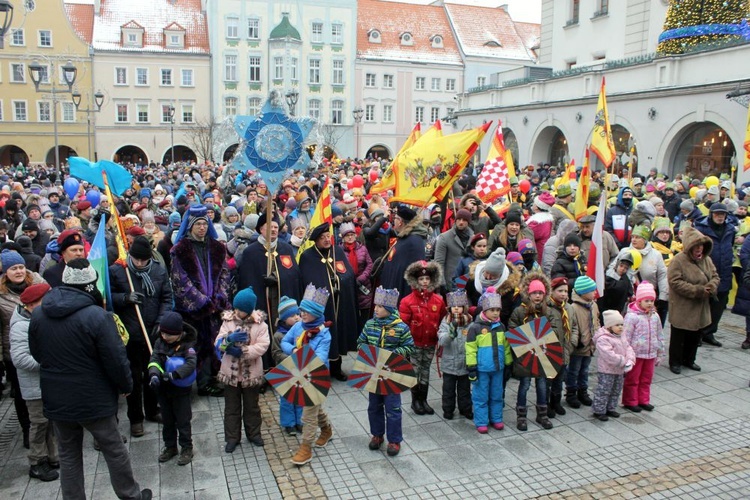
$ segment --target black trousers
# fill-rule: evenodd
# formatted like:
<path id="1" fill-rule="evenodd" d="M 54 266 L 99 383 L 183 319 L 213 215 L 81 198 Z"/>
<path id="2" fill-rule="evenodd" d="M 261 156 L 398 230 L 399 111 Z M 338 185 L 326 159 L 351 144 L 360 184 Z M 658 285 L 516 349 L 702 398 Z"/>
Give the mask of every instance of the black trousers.
<path id="1" fill-rule="evenodd" d="M 135 342 L 131 340 L 126 347 L 127 355 L 129 360 L 133 382 L 133 389 L 131 393 L 127 398 L 127 414 L 128 418 L 131 423 L 141 423 L 144 419 L 144 409 L 146 417 L 151 418 L 157 415 L 159 411 L 157 397 L 154 391 L 148 387 L 148 383 L 149 379 L 147 366 L 150 360 L 150 356 L 147 345 L 143 342 Z"/>
<path id="2" fill-rule="evenodd" d="M 669 366 L 692 365 L 695 361 L 699 342 L 701 339 L 701 330 L 694 331 L 678 328 L 671 325 L 671 331 L 669 353 Z"/>
<path id="3" fill-rule="evenodd" d="M 704 330 L 703 335 L 707 336 L 715 334 L 718 330 L 718 326 L 728 303 L 729 291 L 717 293 L 717 300 L 710 299 L 711 325 Z"/>
<path id="4" fill-rule="evenodd" d="M 471 412 L 472 408 L 471 390 L 468 375 L 456 375 L 444 373 L 443 375 L 442 410 L 447 413 L 452 413 L 456 407 L 456 402 L 458 402 L 458 411 L 463 414 Z"/>
<path id="5" fill-rule="evenodd" d="M 177 448 L 179 432 L 179 443 L 182 448 L 193 448 L 191 425 L 192 414 L 191 403 L 191 396 L 189 392 L 184 393 L 160 388 L 158 400 L 161 407 L 163 434 L 163 440 L 166 447 L 171 448 Z"/>
<path id="6" fill-rule="evenodd" d="M 24 432 L 28 432 L 30 428 L 30 420 L 29 413 L 21 392 L 16 369 L 11 360 L 10 359 L 4 361 L 6 372 L 6 379 L 10 382 L 12 391 L 14 396 L 14 404 L 19 423 Z"/>
<path id="7" fill-rule="evenodd" d="M 224 393 L 225 406 L 224 419 L 224 423 L 225 441 L 231 441 L 240 442 L 242 427 L 244 426 L 246 436 L 249 440 L 260 434 L 262 421 L 259 405 L 259 386 L 242 388 L 228 385 L 225 384 Z"/>

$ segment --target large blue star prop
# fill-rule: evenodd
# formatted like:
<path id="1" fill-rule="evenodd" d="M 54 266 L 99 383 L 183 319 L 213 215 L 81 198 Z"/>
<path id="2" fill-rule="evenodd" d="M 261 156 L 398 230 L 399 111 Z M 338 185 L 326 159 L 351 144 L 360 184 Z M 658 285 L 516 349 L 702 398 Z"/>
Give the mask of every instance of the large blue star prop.
<path id="1" fill-rule="evenodd" d="M 281 184 L 285 173 L 291 169 L 305 169 L 310 160 L 303 144 L 316 122 L 310 118 L 290 118 L 281 104 L 281 95 L 273 91 L 257 116 L 235 116 L 234 127 L 241 140 L 238 154 L 232 159 L 233 167 L 241 171 L 257 169 L 271 192 L 276 191 Z"/>

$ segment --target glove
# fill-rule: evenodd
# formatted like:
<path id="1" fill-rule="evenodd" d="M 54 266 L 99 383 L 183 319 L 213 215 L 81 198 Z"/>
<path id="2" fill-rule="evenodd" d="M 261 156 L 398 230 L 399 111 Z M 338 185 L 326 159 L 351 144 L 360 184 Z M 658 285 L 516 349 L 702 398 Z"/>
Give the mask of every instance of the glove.
<path id="1" fill-rule="evenodd" d="M 273 275 L 269 276 L 263 276 L 263 281 L 265 286 L 268 287 L 274 287 L 278 286 L 278 279 Z"/>
<path id="2" fill-rule="evenodd" d="M 144 295 L 140 293 L 132 292 L 124 295 L 124 300 L 125 304 L 141 305 L 143 302 Z"/>
<path id="3" fill-rule="evenodd" d="M 240 358 L 242 355 L 242 350 L 241 348 L 234 345 L 232 345 L 225 350 L 226 354 L 228 354 L 237 358 Z"/>
<path id="4" fill-rule="evenodd" d="M 477 380 L 478 378 L 478 372 L 476 368 L 477 367 L 473 367 L 468 370 L 468 375 L 469 381 L 473 382 Z"/>
<path id="5" fill-rule="evenodd" d="M 149 385 L 153 390 L 157 390 L 160 385 L 160 380 L 158 379 L 160 378 L 155 375 L 153 375 L 150 380 Z"/>
<path id="6" fill-rule="evenodd" d="M 240 331 L 238 330 L 234 332 L 227 335 L 226 339 L 228 343 L 243 343 L 248 341 L 248 336 L 246 332 Z"/>
<path id="7" fill-rule="evenodd" d="M 626 373 L 630 372 L 633 368 L 633 364 L 631 363 L 627 363 L 624 368 L 624 372 Z"/>
<path id="8" fill-rule="evenodd" d="M 451 339 L 455 339 L 457 336 L 457 330 L 455 326 L 451 324 L 449 327 L 449 335 Z"/>

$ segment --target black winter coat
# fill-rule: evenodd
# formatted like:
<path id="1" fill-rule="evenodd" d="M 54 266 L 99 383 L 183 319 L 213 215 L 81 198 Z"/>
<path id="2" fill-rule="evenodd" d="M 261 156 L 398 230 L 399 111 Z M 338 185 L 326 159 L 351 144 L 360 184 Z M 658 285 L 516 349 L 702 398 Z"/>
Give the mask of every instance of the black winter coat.
<path id="1" fill-rule="evenodd" d="M 150 297 L 145 296 L 142 279 L 134 273 L 130 273 L 135 293 L 144 294 L 143 303 L 140 308 L 147 333 L 151 333 L 155 325 L 159 323 L 164 312 L 172 308 L 173 299 L 170 279 L 164 267 L 153 260 L 149 275 L 155 289 L 154 295 Z M 134 305 L 125 303 L 125 296 L 130 293 L 130 288 L 126 274 L 126 268 L 117 263 L 109 267 L 111 292 L 114 311 L 119 317 L 130 334 L 130 342 L 145 344 L 145 340 Z"/>
<path id="2" fill-rule="evenodd" d="M 574 283 L 578 276 L 585 275 L 586 273 L 586 261 L 584 255 L 580 253 L 577 260 L 567 254 L 567 252 L 563 249 L 554 263 L 549 276 L 553 279 L 562 276 L 567 278 L 570 284 L 570 288 L 572 291 L 572 283 Z"/>
<path id="3" fill-rule="evenodd" d="M 29 346 L 31 354 L 41 366 L 40 373 L 44 414 L 49 420 L 72 422 L 90 421 L 117 415 L 119 395 L 132 392 L 133 385 L 130 366 L 125 348 L 111 314 L 95 304 L 94 297 L 83 291 L 69 286 L 60 286 L 49 291 L 44 298 L 41 305 L 33 311 L 29 328 Z"/>
<path id="4" fill-rule="evenodd" d="M 182 357 L 186 362 L 175 371 L 174 377 L 178 379 L 186 378 L 196 370 L 197 360 L 195 345 L 197 338 L 197 331 L 187 323 L 183 323 L 183 335 L 178 341 L 172 344 L 168 344 L 156 333 L 151 357 L 149 361 L 149 379 L 154 375 L 162 380 L 162 375 L 166 374 L 166 366 L 167 358 L 174 357 Z M 180 394 L 189 396 L 193 387 L 180 387 L 166 381 L 162 381 L 159 386 L 159 391 L 166 394 Z"/>
<path id="5" fill-rule="evenodd" d="M 421 217 L 417 217 L 399 234 L 397 242 L 390 252 L 385 255 L 379 282 L 383 288 L 390 289 L 395 288 L 399 290 L 399 296 L 403 298 L 411 293 L 411 289 L 404 276 L 405 270 L 410 264 L 425 259 L 425 248 L 427 232 L 421 221 Z"/>

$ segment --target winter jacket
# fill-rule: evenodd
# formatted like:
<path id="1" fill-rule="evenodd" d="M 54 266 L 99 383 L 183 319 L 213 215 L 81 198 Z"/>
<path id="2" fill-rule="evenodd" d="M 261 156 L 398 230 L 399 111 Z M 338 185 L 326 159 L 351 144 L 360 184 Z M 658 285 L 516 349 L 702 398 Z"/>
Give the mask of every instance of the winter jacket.
<path id="1" fill-rule="evenodd" d="M 572 339 L 579 338 L 577 319 L 575 312 L 570 303 L 566 301 L 563 305 L 559 304 L 550 298 L 547 298 L 547 318 L 551 327 L 555 332 L 563 348 L 563 364 L 567 366 L 570 361 L 570 356 L 574 349 Z M 568 317 L 569 325 L 569 336 L 565 336 L 562 311 L 564 307 Z"/>
<path id="2" fill-rule="evenodd" d="M 370 277 L 373 267 L 373 262 L 366 247 L 359 242 L 355 242 L 355 252 L 357 259 L 358 270 L 355 274 L 357 283 L 357 305 L 359 309 L 369 309 L 372 304 L 373 294 L 363 295 L 359 290 L 359 286 L 363 285 L 369 289 L 372 289 Z M 344 252 L 348 259 L 348 253 L 343 245 Z"/>
<path id="3" fill-rule="evenodd" d="M 548 212 L 541 211 L 532 215 L 526 222 L 528 228 L 533 233 L 535 244 L 538 254 L 538 262 L 542 263 L 544 256 L 544 252 L 546 244 L 552 235 L 554 223 L 554 217 Z"/>
<path id="4" fill-rule="evenodd" d="M 366 322 L 357 340 L 357 348 L 359 349 L 366 345 L 370 345 L 390 351 L 400 355 L 406 357 L 412 354 L 414 350 L 414 342 L 408 326 L 401 319 L 397 310 L 385 318 L 372 318 Z"/>
<path id="5" fill-rule="evenodd" d="M 186 316 L 196 319 L 200 319 L 212 314 L 230 309 L 231 304 L 228 298 L 229 286 L 229 272 L 226 262 L 226 249 L 223 244 L 207 237 L 203 244 L 184 236 L 170 251 L 172 265 L 171 274 L 171 280 L 174 296 L 175 310 Z M 203 245 L 209 267 L 201 263 L 195 246 Z"/>
<path id="6" fill-rule="evenodd" d="M 602 241 L 603 249 L 598 252 L 602 258 L 603 267 L 606 271 L 607 268 L 617 255 L 619 250 L 614 238 L 611 234 L 605 231 L 606 232 L 602 232 Z M 589 257 L 592 240 L 590 238 L 585 238 L 581 233 L 580 235 L 582 239 L 581 249 L 581 253 Z"/>
<path id="7" fill-rule="evenodd" d="M 732 313 L 744 316 L 750 316 L 750 237 L 746 237 L 741 247 L 739 254 L 739 258 L 743 271 L 743 277 L 742 281 L 738 287 L 734 305 L 732 309 Z"/>
<path id="8" fill-rule="evenodd" d="M 688 228 L 683 235 L 684 250 L 675 256 L 667 272 L 670 294 L 669 298 L 670 324 L 675 327 L 690 331 L 697 331 L 707 326 L 711 323 L 710 303 L 718 288 L 720 281 L 717 271 L 709 255 L 713 246 L 713 241 L 707 236 L 692 228 Z M 691 255 L 691 249 L 697 245 L 702 245 L 704 249 L 703 258 L 696 262 Z M 710 293 L 705 290 L 707 284 L 710 288 Z"/>
<path id="9" fill-rule="evenodd" d="M 313 336 L 308 345 L 312 348 L 318 358 L 327 366 L 329 366 L 329 354 L 331 343 L 331 334 L 328 328 L 321 325 L 319 332 Z M 281 348 L 285 355 L 291 355 L 297 347 L 297 340 L 300 335 L 304 334 L 305 331 L 302 320 L 291 327 L 284 337 L 281 342 Z"/>
<path id="10" fill-rule="evenodd" d="M 624 327 L 623 334 L 632 348 L 637 358 L 645 359 L 664 358 L 665 352 L 663 332 L 659 315 L 655 310 L 649 313 L 642 310 L 634 301 L 628 308 L 628 311 L 624 318 Z"/>
<path id="11" fill-rule="evenodd" d="M 383 258 L 382 271 L 380 275 L 381 285 L 387 289 L 398 288 L 400 297 L 404 297 L 410 293 L 410 288 L 404 276 L 404 272 L 409 265 L 420 260 L 424 260 L 427 231 L 419 217 L 415 217 L 412 221 L 407 224 L 398 235 L 396 243 Z"/>
<path id="12" fill-rule="evenodd" d="M 197 331 L 190 325 L 183 322 L 183 335 L 179 340 L 171 344 L 167 344 L 160 335 L 153 344 L 153 351 L 148 365 L 149 373 L 149 378 L 156 376 L 161 379 L 166 371 L 166 363 L 168 358 L 175 357 L 180 357 L 184 359 L 184 364 L 175 370 L 173 377 L 179 379 L 188 377 L 196 370 L 197 362 L 197 358 L 195 348 L 195 343 L 197 339 Z M 171 395 L 189 395 L 191 391 L 191 387 L 180 387 L 170 382 L 162 382 L 159 387 L 159 391 Z"/>
<path id="13" fill-rule="evenodd" d="M 634 288 L 630 278 L 626 274 L 622 276 L 617 275 L 616 270 L 616 262 L 613 263 L 614 268 L 607 270 L 605 276 L 605 286 L 603 295 L 597 299 L 598 311 L 615 310 L 624 315 L 629 299 L 634 295 Z"/>
<path id="14" fill-rule="evenodd" d="M 575 314 L 578 327 L 576 336 L 571 335 L 571 343 L 574 349 L 571 355 L 584 356 L 593 356 L 595 349 L 595 345 L 593 341 L 593 335 L 600 326 L 599 311 L 596 302 L 588 302 L 583 299 L 573 290 L 571 303 Z"/>
<path id="15" fill-rule="evenodd" d="M 606 328 L 602 327 L 595 332 L 594 339 L 596 347 L 597 369 L 598 373 L 618 375 L 624 374 L 624 367 L 629 364 L 632 367 L 635 363 L 635 354 L 624 335 L 615 335 Z"/>
<path id="16" fill-rule="evenodd" d="M 441 322 L 438 331 L 438 338 L 439 344 L 442 348 L 440 366 L 443 372 L 448 374 L 460 376 L 468 374 L 466 366 L 466 341 L 469 325 L 463 326 L 456 326 L 451 322 L 449 313 Z"/>
<path id="17" fill-rule="evenodd" d="M 642 261 L 637 271 L 629 270 L 629 276 L 636 276 L 636 283 L 647 281 L 653 285 L 657 293 L 657 300 L 667 301 L 669 297 L 669 288 L 667 280 L 667 269 L 662 256 L 658 251 L 654 249 L 650 242 L 647 242 L 645 248 L 641 250 L 636 250 L 642 255 Z"/>
<path id="18" fill-rule="evenodd" d="M 563 248 L 553 265 L 549 276 L 553 279 L 557 277 L 566 277 L 570 283 L 574 283 L 577 278 L 578 277 L 586 274 L 586 260 L 583 254 L 581 253 L 574 257 L 568 254 L 566 249 Z"/>
<path id="19" fill-rule="evenodd" d="M 4 275 L 1 279 L 3 283 L 0 286 L 0 319 L 2 322 L 2 358 L 5 362 L 11 359 L 10 350 L 10 342 L 9 338 L 10 332 L 10 320 L 15 310 L 16 306 L 20 304 L 20 295 L 7 288 L 7 279 Z M 32 284 L 43 283 L 44 281 L 42 277 L 36 273 L 26 270 L 27 277 L 26 280 L 30 279 Z"/>
<path id="20" fill-rule="evenodd" d="M 623 190 L 626 188 L 621 188 L 617 196 L 616 204 L 608 209 L 605 216 L 604 226 L 604 230 L 611 233 L 615 238 L 618 248 L 623 248 L 629 245 L 631 232 L 631 225 L 629 218 L 634 206 L 635 202 L 631 201 L 630 205 L 626 206 L 623 200 Z"/>
<path id="21" fill-rule="evenodd" d="M 552 235 L 545 244 L 543 251 L 543 258 L 541 258 L 542 269 L 545 274 L 549 275 L 556 260 L 559 252 L 567 235 L 578 230 L 577 222 L 566 219 L 561 222 L 557 230 L 556 234 Z"/>
<path id="22" fill-rule="evenodd" d="M 501 322 L 491 323 L 487 321 L 480 315 L 468 328 L 465 345 L 466 353 L 466 365 L 468 370 L 475 370 L 485 372 L 497 372 L 512 364 L 513 359 L 510 345 L 505 335 L 505 328 Z"/>
<path id="23" fill-rule="evenodd" d="M 235 346 L 240 347 L 242 351 L 242 356 L 237 358 L 225 352 L 222 357 L 221 364 L 217 378 L 220 382 L 233 387 L 252 387 L 259 386 L 264 382 L 262 356 L 268 350 L 270 343 L 269 328 L 265 322 L 256 323 L 249 317 L 244 321 L 238 320 L 233 311 L 225 311 L 222 315 L 223 322 L 216 339 L 216 345 L 222 344 L 228 335 L 236 331 L 242 331 L 248 333 L 248 341 L 241 344 L 235 343 Z"/>
<path id="24" fill-rule="evenodd" d="M 23 306 L 19 305 L 15 309 L 10 321 L 10 351 L 12 362 L 16 369 L 22 397 L 26 401 L 42 399 L 40 383 L 40 365 L 31 355 L 29 349 L 29 329 L 31 314 Z"/>
<path id="25" fill-rule="evenodd" d="M 134 273 L 130 272 L 134 292 L 144 295 L 142 304 L 139 306 L 144 325 L 147 333 L 152 332 L 155 325 L 159 323 L 164 312 L 172 308 L 172 293 L 170 280 L 165 268 L 152 260 L 149 276 L 154 286 L 155 292 L 153 296 L 145 296 L 143 285 L 143 280 Z M 145 339 L 140 325 L 135 306 L 125 302 L 125 297 L 130 294 L 131 289 L 128 281 L 126 268 L 118 264 L 109 267 L 111 293 L 114 311 L 119 317 L 130 334 L 130 341 L 145 345 Z"/>
<path id="26" fill-rule="evenodd" d="M 444 286 L 450 291 L 454 290 L 455 286 L 450 279 L 454 274 L 459 262 L 466 252 L 469 247 L 469 243 L 474 234 L 473 230 L 469 226 L 465 230 L 467 237 L 464 242 L 458 235 L 455 226 L 448 231 L 441 234 L 437 239 L 434 260 L 443 268 L 443 282 L 439 284 Z"/>
<path id="27" fill-rule="evenodd" d="M 438 294 L 430 291 L 421 291 L 415 290 L 400 301 L 399 308 L 399 313 L 402 321 L 408 325 L 417 348 L 436 346 L 438 340 L 437 331 L 442 318 L 446 313 L 446 307 L 442 297 Z"/>
<path id="28" fill-rule="evenodd" d="M 471 264 L 477 260 L 470 248 L 469 249 L 470 255 L 466 255 L 462 258 L 459 261 L 454 274 L 452 280 L 454 284 L 454 290 L 457 279 L 465 275 L 468 277 L 470 272 L 470 268 Z M 481 259 L 482 261 L 486 259 L 486 257 Z"/>
<path id="29" fill-rule="evenodd" d="M 509 238 L 505 223 L 498 224 L 493 230 L 488 241 L 488 254 L 494 252 L 498 247 L 504 247 L 507 253 L 518 251 L 517 244 L 523 239 L 529 239 L 534 240 L 534 234 L 526 225 L 522 220 L 520 226 L 521 226 L 519 231 L 514 239 Z"/>
<path id="30" fill-rule="evenodd" d="M 33 311 L 29 329 L 29 346 L 31 354 L 40 365 L 40 375 L 44 413 L 49 420 L 72 422 L 90 421 L 117 415 L 119 395 L 131 393 L 133 386 L 130 364 L 126 354 L 126 350 L 112 316 L 96 303 L 93 297 L 84 291 L 63 285 L 52 289 L 44 297 L 41 305 Z"/>
<path id="31" fill-rule="evenodd" d="M 727 292 L 732 288 L 733 278 L 732 266 L 733 262 L 733 247 L 736 234 L 736 227 L 726 222 L 724 224 L 724 230 L 722 235 L 718 236 L 714 226 L 710 221 L 710 215 L 696 221 L 694 227 L 703 234 L 711 238 L 713 245 L 713 249 L 710 254 L 711 259 L 720 277 L 720 283 L 718 288 L 718 292 Z"/>
<path id="32" fill-rule="evenodd" d="M 372 220 L 368 219 L 362 229 L 363 240 L 373 262 L 384 255 L 389 247 L 390 227 L 388 223 L 388 219 L 383 215 L 379 215 Z"/>
<path id="33" fill-rule="evenodd" d="M 676 193 L 671 196 L 663 195 L 664 208 L 670 221 L 674 221 L 677 216 L 680 212 L 680 204 L 682 203 L 683 199 L 679 196 Z"/>

